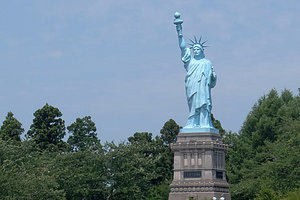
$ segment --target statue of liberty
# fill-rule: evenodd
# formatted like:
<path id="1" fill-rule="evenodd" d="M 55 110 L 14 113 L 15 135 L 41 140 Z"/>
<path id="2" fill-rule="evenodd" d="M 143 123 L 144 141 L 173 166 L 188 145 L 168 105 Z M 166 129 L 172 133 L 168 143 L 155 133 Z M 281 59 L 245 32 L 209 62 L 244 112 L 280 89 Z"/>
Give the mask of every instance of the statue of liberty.
<path id="1" fill-rule="evenodd" d="M 187 101 L 189 109 L 189 114 L 186 126 L 180 131 L 183 132 L 186 130 L 193 130 L 198 129 L 202 132 L 206 132 L 206 130 L 215 130 L 212 132 L 218 132 L 218 130 L 213 127 L 211 120 L 211 113 L 212 105 L 211 94 L 211 90 L 216 84 L 217 78 L 212 65 L 210 61 L 205 58 L 204 52 L 205 42 L 201 42 L 201 37 L 198 41 L 196 37 L 191 41 L 190 48 L 186 44 L 182 34 L 182 25 L 183 21 L 180 17 L 180 14 L 176 12 L 174 22 L 178 34 L 179 46 L 181 50 L 181 58 L 184 64 L 184 68 L 186 69 L 186 76 L 185 81 L 186 93 Z"/>

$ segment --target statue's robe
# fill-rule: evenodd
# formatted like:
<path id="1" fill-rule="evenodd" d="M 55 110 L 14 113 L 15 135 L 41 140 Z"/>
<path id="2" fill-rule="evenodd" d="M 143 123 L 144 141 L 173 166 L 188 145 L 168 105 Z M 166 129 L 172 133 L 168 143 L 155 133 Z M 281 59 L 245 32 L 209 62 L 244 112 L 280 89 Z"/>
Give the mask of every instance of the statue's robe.
<path id="1" fill-rule="evenodd" d="M 191 50 L 187 47 L 182 53 L 182 61 L 184 62 L 184 66 L 187 72 L 185 80 L 186 92 L 187 99 L 189 108 L 189 118 L 187 126 L 200 127 L 211 127 L 211 118 L 210 120 L 212 104 L 211 95 L 211 90 L 216 84 L 216 80 L 217 78 L 210 61 L 204 57 L 198 60 L 191 56 Z M 199 124 L 190 124 L 192 120 L 191 119 L 199 116 L 200 112 L 208 112 L 204 114 L 208 118 L 202 121 L 200 120 Z"/>

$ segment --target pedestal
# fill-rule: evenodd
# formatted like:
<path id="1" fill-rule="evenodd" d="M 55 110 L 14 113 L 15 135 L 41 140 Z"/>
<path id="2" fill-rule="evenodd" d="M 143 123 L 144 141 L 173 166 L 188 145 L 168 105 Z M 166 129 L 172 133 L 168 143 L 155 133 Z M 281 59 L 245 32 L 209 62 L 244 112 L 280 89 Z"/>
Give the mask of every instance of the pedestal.
<path id="1" fill-rule="evenodd" d="M 223 197 L 227 200 L 231 199 L 229 191 L 229 185 L 226 180 L 225 159 L 225 153 L 227 149 L 227 145 L 223 144 L 221 137 L 218 133 L 206 132 L 197 132 L 193 133 L 189 132 L 190 133 L 180 133 L 177 137 L 176 143 L 171 145 L 171 147 L 174 152 L 174 173 L 173 180 L 170 186 L 171 190 L 169 196 L 169 200 L 197 200 L 212 199 L 212 197 L 217 197 L 217 199 Z"/>

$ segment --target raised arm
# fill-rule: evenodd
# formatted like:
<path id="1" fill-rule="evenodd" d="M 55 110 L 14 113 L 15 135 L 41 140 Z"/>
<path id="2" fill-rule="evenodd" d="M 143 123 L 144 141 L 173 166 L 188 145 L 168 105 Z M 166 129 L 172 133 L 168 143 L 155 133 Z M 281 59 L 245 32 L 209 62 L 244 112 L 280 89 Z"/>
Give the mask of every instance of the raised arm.
<path id="1" fill-rule="evenodd" d="M 175 26 L 177 27 L 176 28 L 178 35 L 179 46 L 182 52 L 187 48 L 185 47 L 187 47 L 184 39 L 182 33 L 182 26 L 183 25 L 179 24 Z"/>
<path id="2" fill-rule="evenodd" d="M 179 46 L 182 52 L 184 52 L 186 48 L 186 44 L 183 37 L 182 32 L 182 26 L 183 20 L 179 17 L 181 16 L 180 13 L 176 12 L 174 15 L 175 19 L 174 18 L 174 23 L 176 26 L 176 28 L 178 36 Z"/>

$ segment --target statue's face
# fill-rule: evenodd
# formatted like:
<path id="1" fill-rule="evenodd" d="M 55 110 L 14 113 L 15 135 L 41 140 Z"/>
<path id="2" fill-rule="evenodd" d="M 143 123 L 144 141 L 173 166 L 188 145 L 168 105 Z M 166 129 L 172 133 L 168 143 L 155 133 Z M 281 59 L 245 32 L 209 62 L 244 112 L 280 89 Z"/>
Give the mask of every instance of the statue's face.
<path id="1" fill-rule="evenodd" d="M 194 56 L 198 56 L 202 54 L 202 49 L 198 46 L 194 46 L 193 49 Z"/>

